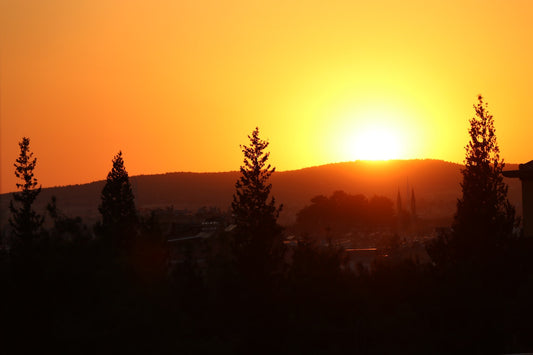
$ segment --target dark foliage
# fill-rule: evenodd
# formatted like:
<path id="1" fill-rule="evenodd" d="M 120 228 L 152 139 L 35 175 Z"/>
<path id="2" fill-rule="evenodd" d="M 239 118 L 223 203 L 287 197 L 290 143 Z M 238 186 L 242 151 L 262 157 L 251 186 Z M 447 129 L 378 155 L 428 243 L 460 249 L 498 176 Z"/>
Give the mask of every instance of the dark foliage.
<path id="1" fill-rule="evenodd" d="M 59 210 L 57 206 L 57 201 L 54 195 L 46 208 L 50 217 L 53 222 L 53 225 L 49 232 L 51 237 L 66 239 L 81 238 L 86 239 L 90 238 L 90 231 L 83 223 L 81 217 L 69 217 Z"/>
<path id="2" fill-rule="evenodd" d="M 278 353 L 378 354 L 389 353 L 427 354 L 474 353 L 517 353 L 533 351 L 532 329 L 533 263 L 530 258 L 533 242 L 524 238 L 503 238 L 497 257 L 454 263 L 448 261 L 452 235 L 443 233 L 437 249 L 444 252 L 434 259 L 437 265 L 425 265 L 413 260 L 392 257 L 394 249 L 374 263 L 370 270 L 360 268 L 354 273 L 342 250 L 306 239 L 286 248 L 281 247 L 281 230 L 276 222 L 279 211 L 271 197 L 268 179 L 274 170 L 267 163 L 266 142 L 260 140 L 256 128 L 249 147 L 243 147 L 245 161 L 232 208 L 237 226 L 236 230 L 221 228 L 209 238 L 201 241 L 202 254 L 191 245 L 177 265 L 169 268 L 166 241 L 155 213 L 137 217 L 129 184 L 120 154 L 116 157 L 111 181 L 122 181 L 120 188 L 106 189 L 106 211 L 112 211 L 114 197 L 124 198 L 126 208 L 117 214 L 131 217 L 106 220 L 117 221 L 114 232 L 135 230 L 135 238 L 128 239 L 128 254 L 109 253 L 108 238 L 91 238 L 80 218 L 68 217 L 58 209 L 55 199 L 47 206 L 53 225 L 25 249 L 25 254 L 11 254 L 0 247 L 0 315 L 2 319 L 2 350 L 6 353 L 41 353 L 50 350 L 63 353 Z M 367 199 L 336 192 L 331 198 L 319 197 L 312 202 L 317 206 L 335 201 L 350 208 L 361 205 L 392 213 L 392 202 L 387 199 Z M 220 211 L 203 209 L 194 218 L 212 221 L 221 216 Z M 334 203 L 320 210 L 327 216 Z M 330 223 L 343 225 L 341 218 Z"/>
<path id="3" fill-rule="evenodd" d="M 448 250 L 450 254 L 448 259 L 457 261 L 472 258 L 494 258 L 512 235 L 515 224 L 515 211 L 507 197 L 508 187 L 503 181 L 502 170 L 505 165 L 499 154 L 499 149 L 496 138 L 493 117 L 487 109 L 487 104 L 483 102 L 483 98 L 479 95 L 478 103 L 474 105 L 475 115 L 470 121 L 470 140 L 466 148 L 465 166 L 462 170 L 463 179 L 461 184 L 462 190 L 462 196 L 457 203 L 457 211 L 454 218 L 453 231 L 449 237 Z"/>
<path id="4" fill-rule="evenodd" d="M 327 231 L 332 236 L 355 229 L 369 229 L 379 227 L 391 227 L 394 215 L 392 200 L 382 196 L 375 196 L 368 200 L 364 195 L 352 195 L 348 194 L 343 191 L 336 191 L 329 198 L 322 195 L 317 196 L 311 199 L 311 205 L 307 206 L 300 211 L 297 216 L 297 227 L 307 233 L 320 233 Z"/>
<path id="5" fill-rule="evenodd" d="M 339 291 L 340 285 L 347 274 L 347 260 L 342 249 L 329 244 L 325 246 L 318 246 L 315 241 L 305 238 L 298 242 L 292 253 L 292 259 L 287 280 L 288 284 L 292 290 L 297 296 L 297 301 L 303 303 L 306 298 L 309 300 L 314 299 L 315 306 L 321 303 L 319 301 L 327 301 L 328 295 L 332 297 L 331 292 L 335 292 Z"/>
<path id="6" fill-rule="evenodd" d="M 108 173 L 106 183 L 101 194 L 101 203 L 99 207 L 99 211 L 102 217 L 101 225 L 97 226 L 97 231 L 101 234 L 118 250 L 126 250 L 131 247 L 138 231 L 138 218 L 135 206 L 133 194 L 128 174 L 124 166 L 124 163 L 121 151 L 112 160 L 113 165 L 111 171 Z"/>
<path id="7" fill-rule="evenodd" d="M 32 207 L 35 200 L 41 191 L 41 187 L 37 188 L 38 182 L 34 175 L 34 170 L 36 165 L 37 159 L 33 157 L 33 153 L 29 149 L 30 139 L 24 136 L 19 144 L 20 150 L 20 154 L 15 163 L 15 176 L 23 181 L 15 185 L 21 191 L 14 194 L 9 206 L 11 212 L 11 216 L 9 222 L 13 228 L 15 237 L 17 238 L 17 242 L 26 243 L 30 242 L 39 235 L 44 218 L 36 213 Z"/>
<path id="8" fill-rule="evenodd" d="M 269 143 L 259 138 L 259 130 L 257 127 L 249 138 L 250 142 L 250 146 L 241 146 L 244 157 L 243 166 L 240 167 L 241 176 L 235 185 L 236 191 L 233 197 L 232 210 L 238 229 L 245 232 L 264 230 L 269 233 L 275 233 L 280 231 L 276 221 L 282 206 L 276 208 L 274 196 L 269 199 L 272 186 L 269 182 L 269 178 L 276 170 L 267 163 L 270 153 L 265 151 Z"/>
<path id="9" fill-rule="evenodd" d="M 281 236 L 281 227 L 276 223 L 282 206 L 276 207 L 275 199 L 269 195 L 272 187 L 268 180 L 275 171 L 268 162 L 270 153 L 265 151 L 269 143 L 259 138 L 259 131 L 257 127 L 249 137 L 250 145 L 241 147 L 244 157 L 243 166 L 240 167 L 241 176 L 235 185 L 236 191 L 233 196 L 232 211 L 236 226 L 235 237 L 235 253 L 236 261 L 239 265 L 238 269 L 242 271 L 250 281 L 255 280 L 259 282 L 265 282 L 272 274 L 280 271 L 283 254 L 283 246 Z"/>

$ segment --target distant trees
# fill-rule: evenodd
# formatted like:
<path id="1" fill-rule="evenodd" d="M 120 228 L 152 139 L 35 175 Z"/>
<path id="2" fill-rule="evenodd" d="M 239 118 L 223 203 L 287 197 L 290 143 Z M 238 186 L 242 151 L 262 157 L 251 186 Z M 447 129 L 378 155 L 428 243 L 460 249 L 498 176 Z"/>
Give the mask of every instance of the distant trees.
<path id="1" fill-rule="evenodd" d="M 99 207 L 99 211 L 102 216 L 102 224 L 96 229 L 118 248 L 129 248 L 138 230 L 138 217 L 135 206 L 133 193 L 128 174 L 124 166 L 124 162 L 121 151 L 114 156 L 112 170 L 108 173 L 106 183 L 101 194 L 101 203 Z"/>
<path id="2" fill-rule="evenodd" d="M 236 225 L 236 236 L 235 245 L 238 259 L 260 278 L 260 273 L 265 276 L 275 271 L 283 255 L 281 236 L 281 228 L 277 223 L 277 219 L 281 210 L 282 206 L 277 207 L 274 198 L 270 196 L 272 186 L 269 182 L 270 175 L 275 172 L 275 168 L 268 164 L 268 160 L 270 153 L 265 151 L 269 143 L 259 138 L 259 130 L 257 126 L 250 137 L 249 135 L 250 145 L 241 146 L 244 157 L 243 164 L 240 168 L 241 175 L 235 185 L 236 189 L 231 206 L 233 215 Z"/>
<path id="3" fill-rule="evenodd" d="M 61 212 L 57 206 L 57 200 L 55 196 L 52 196 L 51 200 L 46 207 L 48 214 L 53 222 L 53 225 L 49 232 L 52 237 L 68 239 L 89 239 L 90 234 L 88 228 L 83 223 L 81 217 L 70 217 Z"/>
<path id="4" fill-rule="evenodd" d="M 17 188 L 21 191 L 13 194 L 13 198 L 10 202 L 9 208 L 11 212 L 11 216 L 8 221 L 13 228 L 15 236 L 23 242 L 28 242 L 35 238 L 40 232 L 44 218 L 35 212 L 32 207 L 35 200 L 41 191 L 41 187 L 37 188 L 38 182 L 34 175 L 34 171 L 37 159 L 33 158 L 33 154 L 30 150 L 29 146 L 30 142 L 29 138 L 23 137 L 19 144 L 20 150 L 20 154 L 15 163 L 15 176 L 22 181 L 16 184 Z"/>
<path id="5" fill-rule="evenodd" d="M 297 215 L 297 224 L 298 228 L 309 233 L 316 232 L 322 232 L 326 230 L 333 232 L 345 232 L 355 228 L 390 227 L 393 221 L 394 215 L 393 203 L 389 198 L 381 196 L 374 196 L 369 200 L 363 194 L 353 195 L 348 194 L 343 191 L 336 191 L 329 197 L 321 195 L 315 197 L 311 199 L 311 204 L 299 211 Z"/>

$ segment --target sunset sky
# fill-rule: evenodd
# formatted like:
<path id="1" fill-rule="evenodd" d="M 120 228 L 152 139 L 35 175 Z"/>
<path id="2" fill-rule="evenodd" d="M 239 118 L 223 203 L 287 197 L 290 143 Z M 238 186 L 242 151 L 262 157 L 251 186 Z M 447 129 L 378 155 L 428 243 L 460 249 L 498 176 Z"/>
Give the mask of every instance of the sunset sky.
<path id="1" fill-rule="evenodd" d="M 533 128 L 533 1 L 474 1 L 310 0 L 306 1 L 200 0 L 180 1 L 46 0 L 0 0 L 0 193 L 16 190 L 13 164 L 18 155 L 21 137 L 30 136 L 32 150 L 38 159 L 36 175 L 43 187 L 89 182 L 104 179 L 118 150 L 122 150 L 129 175 L 185 171 L 236 171 L 243 160 L 238 144 L 248 143 L 246 136 L 258 125 L 262 136 L 270 141 L 271 163 L 281 171 L 340 161 L 393 158 L 431 158 L 463 162 L 468 126 L 477 94 L 483 94 L 493 115 L 502 156 L 507 162 L 522 163 L 533 159 L 531 139 Z"/>

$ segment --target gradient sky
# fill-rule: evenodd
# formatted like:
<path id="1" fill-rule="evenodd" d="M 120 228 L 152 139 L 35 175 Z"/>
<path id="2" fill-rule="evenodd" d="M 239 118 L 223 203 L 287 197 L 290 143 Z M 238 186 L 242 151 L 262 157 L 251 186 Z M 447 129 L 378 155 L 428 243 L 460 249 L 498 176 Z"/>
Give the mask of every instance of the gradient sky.
<path id="1" fill-rule="evenodd" d="M 533 88 L 533 1 L 447 0 L 443 1 L 341 0 L 276 1 L 230 0 L 211 1 L 15 0 L 0 0 L 0 193 L 16 190 L 13 164 L 18 155 L 21 137 L 30 136 L 32 150 L 38 159 L 36 175 L 43 187 L 103 180 L 111 167 L 111 158 L 121 149 L 130 175 L 183 171 L 218 171 L 237 170 L 243 159 L 238 145 L 248 142 L 246 136 L 257 126 L 270 143 L 271 163 L 281 171 L 326 163 L 376 157 L 371 152 L 383 149 L 383 158 L 431 158 L 463 162 L 468 125 L 478 93 L 484 95 L 495 121 L 502 156 L 507 162 L 520 163 L 532 160 L 533 114 L 530 107 Z M 381 147 L 376 149 L 376 141 L 391 142 Z"/>

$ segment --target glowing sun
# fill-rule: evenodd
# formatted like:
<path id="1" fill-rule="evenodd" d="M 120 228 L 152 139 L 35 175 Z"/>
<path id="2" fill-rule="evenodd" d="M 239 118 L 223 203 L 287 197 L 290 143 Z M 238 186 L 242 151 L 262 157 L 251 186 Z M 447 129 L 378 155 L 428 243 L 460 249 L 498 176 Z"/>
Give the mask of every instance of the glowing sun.
<path id="1" fill-rule="evenodd" d="M 355 102 L 340 110 L 334 125 L 330 123 L 332 133 L 329 138 L 333 143 L 331 151 L 337 161 L 370 160 L 379 160 L 406 159 L 412 155 L 413 147 L 419 139 L 417 132 L 417 125 L 415 121 L 416 114 L 411 113 L 408 108 L 401 104 L 387 104 L 395 100 L 387 100 L 383 102 L 370 99 L 354 108 Z"/>
<path id="2" fill-rule="evenodd" d="M 402 158 L 404 154 L 403 149 L 403 145 L 398 134 L 393 127 L 375 126 L 367 126 L 354 134 L 349 145 L 350 155 L 356 159 L 361 160 L 386 160 Z"/>

